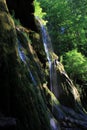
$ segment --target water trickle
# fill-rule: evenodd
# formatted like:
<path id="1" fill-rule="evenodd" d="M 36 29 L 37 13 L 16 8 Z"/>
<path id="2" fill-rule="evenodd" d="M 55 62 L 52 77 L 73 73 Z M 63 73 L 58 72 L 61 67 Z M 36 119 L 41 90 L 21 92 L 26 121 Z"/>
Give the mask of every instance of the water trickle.
<path id="1" fill-rule="evenodd" d="M 26 64 L 26 54 L 25 56 L 23 49 L 22 51 L 22 47 L 20 43 L 18 46 L 18 52 L 21 60 Z"/>
<path id="2" fill-rule="evenodd" d="M 58 59 L 53 59 L 53 54 L 54 54 L 52 45 L 51 40 L 47 31 L 45 27 L 42 23 L 40 19 L 38 17 L 37 19 L 40 25 L 41 29 L 42 38 L 44 46 L 45 51 L 49 65 L 50 77 L 50 90 L 54 93 L 57 98 L 58 96 L 58 86 L 56 85 L 58 85 L 57 81 L 56 70 L 55 71 L 56 62 L 54 62 Z M 56 58 L 58 58 L 57 56 Z"/>
<path id="3" fill-rule="evenodd" d="M 50 121 L 51 129 L 54 130 L 60 130 L 60 128 L 58 128 L 58 125 L 54 118 L 51 118 Z"/>
<path id="4" fill-rule="evenodd" d="M 49 63 L 53 62 L 52 61 L 52 56 L 51 56 L 53 52 L 53 50 L 50 38 L 47 32 L 45 27 L 42 25 L 41 27 L 42 31 L 42 35 L 43 41 L 44 46 L 47 57 Z"/>
<path id="5" fill-rule="evenodd" d="M 25 53 L 24 53 L 22 45 L 21 46 L 20 41 L 18 41 L 18 51 L 20 58 L 24 63 L 27 67 L 28 69 L 28 71 L 32 80 L 32 82 L 33 82 L 36 87 L 37 85 L 37 84 L 31 71 L 29 65 L 29 60 Z"/>
<path id="6" fill-rule="evenodd" d="M 41 27 L 42 40 L 43 40 L 44 47 L 47 57 L 47 59 L 49 63 L 50 75 L 50 79 L 52 75 L 51 76 L 52 68 L 52 58 L 51 54 L 53 53 L 53 50 L 50 37 L 49 36 L 46 29 L 39 18 L 37 16 L 36 18 L 39 23 Z"/>

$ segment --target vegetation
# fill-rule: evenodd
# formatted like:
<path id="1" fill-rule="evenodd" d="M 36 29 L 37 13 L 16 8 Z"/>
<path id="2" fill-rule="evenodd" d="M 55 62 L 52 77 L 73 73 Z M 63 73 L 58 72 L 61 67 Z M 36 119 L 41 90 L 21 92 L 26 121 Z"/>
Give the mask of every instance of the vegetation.
<path id="1" fill-rule="evenodd" d="M 35 14 L 34 12 L 35 16 L 39 16 L 37 17 L 41 18 L 47 14 L 44 12 L 42 12 L 42 7 L 41 9 L 40 3 L 35 0 L 34 2 L 35 8 Z"/>
<path id="2" fill-rule="evenodd" d="M 40 4 L 41 3 L 36 0 L 34 1 L 35 11 L 34 16 L 35 14 L 35 16 L 40 18 L 40 20 L 41 18 L 44 25 L 45 25 L 47 21 L 42 19 L 46 16 L 46 13 L 42 11 L 42 9 Z"/>
<path id="3" fill-rule="evenodd" d="M 76 1 L 75 3 L 74 0 L 70 1 L 66 0 L 54 0 L 54 2 L 53 2 L 49 0 L 43 0 L 45 1 L 37 0 L 41 2 L 41 6 L 43 9 L 47 14 L 45 18 L 48 20 L 48 24 L 47 25 L 51 36 L 55 51 L 58 55 L 62 55 L 63 54 L 67 51 L 69 51 L 75 48 L 76 48 L 80 51 L 85 55 L 87 55 L 86 52 L 86 40 L 87 42 L 86 34 L 86 30 L 87 18 L 86 14 L 87 8 L 86 6 L 87 2 L 83 1 L 83 5 L 81 2 L 81 0 L 78 2 L 80 4 L 79 7 Z M 84 10 L 83 12 L 82 8 L 82 4 L 84 7 L 83 6 Z M 75 6 L 75 10 L 74 8 Z"/>
<path id="4" fill-rule="evenodd" d="M 62 60 L 65 66 L 65 68 L 68 73 L 72 79 L 76 81 L 76 83 L 80 85 L 80 82 L 77 81 L 80 81 L 85 82 L 86 85 L 87 81 L 87 57 L 86 59 L 87 55 L 87 34 L 87 2 L 86 0 L 80 1 L 82 0 L 77 1 L 73 0 L 53 0 L 55 1 L 50 0 L 46 0 L 42 1 L 43 0 L 39 0 L 37 1 L 41 3 L 42 10 L 46 12 L 45 18 L 48 22 L 47 25 L 52 41 L 55 53 L 60 57 L 63 57 Z"/>
<path id="5" fill-rule="evenodd" d="M 79 52 L 76 51 L 78 50 L 74 50 L 67 52 L 64 57 L 64 62 L 66 71 L 67 71 L 71 78 L 75 81 L 79 80 L 81 84 L 81 82 L 86 82 L 87 78 L 86 80 L 87 68 L 87 59 Z"/>

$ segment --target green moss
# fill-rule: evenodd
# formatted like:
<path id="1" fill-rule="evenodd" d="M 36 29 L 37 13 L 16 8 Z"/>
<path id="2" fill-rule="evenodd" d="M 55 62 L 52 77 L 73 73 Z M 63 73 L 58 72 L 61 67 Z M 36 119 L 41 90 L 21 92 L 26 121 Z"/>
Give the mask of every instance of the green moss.
<path id="1" fill-rule="evenodd" d="M 35 129 L 42 130 L 50 130 L 49 120 L 48 116 L 47 107 L 45 103 L 42 95 L 40 91 L 42 85 L 41 85 L 43 81 L 43 76 L 41 81 L 40 82 L 42 70 L 38 72 L 39 68 L 40 70 L 40 63 L 35 52 L 31 48 L 30 43 L 28 34 L 27 36 L 23 33 L 19 32 L 15 32 L 17 31 L 15 28 L 14 23 L 9 14 L 10 13 L 4 12 L 0 12 L 0 85 L 0 112 L 3 113 L 4 116 L 8 116 L 15 117 L 17 121 L 17 129 L 22 130 L 37 130 Z M 19 41 L 16 39 L 20 39 L 21 42 L 23 47 L 24 53 L 27 55 L 30 69 L 32 73 L 36 80 L 37 84 L 36 89 L 32 81 L 27 67 L 20 59 L 18 53 L 17 42 Z M 38 60 L 38 66 L 37 64 L 36 60 L 37 62 Z"/>
<path id="2" fill-rule="evenodd" d="M 56 97 L 55 96 L 48 88 L 46 84 L 43 85 L 44 90 L 47 100 L 47 104 L 51 105 L 50 106 L 50 109 L 52 109 L 52 108 L 55 104 L 58 105 L 60 104 Z"/>
<path id="3" fill-rule="evenodd" d="M 47 109 L 45 105 L 40 92 L 39 89 L 35 88 L 34 87 L 30 81 L 29 83 L 29 80 L 27 76 L 26 77 L 27 70 L 23 67 L 22 69 L 22 64 L 20 70 L 20 71 L 19 70 L 18 68 L 17 72 L 18 74 L 22 73 L 21 74 L 21 78 L 20 79 L 20 74 L 19 76 L 16 80 L 15 78 L 16 86 L 13 90 L 12 88 L 12 95 L 11 95 L 13 100 L 12 101 L 12 112 L 14 116 L 18 119 L 18 123 L 20 122 L 21 124 L 20 125 L 21 129 L 30 129 L 32 130 L 37 129 L 41 130 L 41 129 L 45 130 L 43 129 L 47 129 L 49 128 L 49 124 L 47 114 Z M 48 124 L 46 127 L 45 123 L 48 122 L 47 124 Z M 25 71 L 25 69 L 26 70 L 26 74 Z M 19 71 L 19 72 L 19 73 L 18 72 Z"/>

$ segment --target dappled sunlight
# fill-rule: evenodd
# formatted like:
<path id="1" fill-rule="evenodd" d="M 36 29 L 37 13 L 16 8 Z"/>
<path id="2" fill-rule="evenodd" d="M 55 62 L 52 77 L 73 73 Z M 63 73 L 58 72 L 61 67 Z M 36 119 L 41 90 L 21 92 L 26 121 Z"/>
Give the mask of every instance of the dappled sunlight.
<path id="1" fill-rule="evenodd" d="M 49 96 L 50 94 L 50 99 L 52 107 L 54 104 L 58 104 L 59 105 L 60 104 L 56 97 L 55 96 L 48 88 L 47 84 L 45 83 L 44 82 L 43 87 L 45 91 L 45 94 L 46 92 Z"/>
<path id="2" fill-rule="evenodd" d="M 72 89 L 74 95 L 75 101 L 76 99 L 79 103 L 80 99 L 80 95 L 77 89 L 73 86 Z"/>

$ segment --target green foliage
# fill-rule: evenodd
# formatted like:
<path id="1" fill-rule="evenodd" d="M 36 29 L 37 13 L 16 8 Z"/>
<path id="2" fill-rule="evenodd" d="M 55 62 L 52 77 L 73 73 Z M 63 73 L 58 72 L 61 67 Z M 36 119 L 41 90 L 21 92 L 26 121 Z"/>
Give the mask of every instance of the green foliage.
<path id="1" fill-rule="evenodd" d="M 87 35 L 86 37 L 87 31 L 87 1 L 83 0 L 84 1 L 78 0 L 80 1 L 70 0 L 56 0 L 52 1 L 48 0 L 41 1 L 43 0 L 37 0 L 41 2 L 41 6 L 46 12 L 47 13 L 46 18 L 48 20 L 48 24 L 47 25 L 51 36 L 54 49 L 55 52 L 59 55 L 61 55 L 68 51 L 72 50 L 77 48 L 80 52 L 86 56 L 87 56 L 87 45 L 86 47 L 87 39 Z"/>
<path id="2" fill-rule="evenodd" d="M 12 15 L 11 16 L 14 21 L 15 25 L 21 25 L 20 20 L 15 18 L 15 13 L 16 12 L 12 11 Z"/>
<path id="3" fill-rule="evenodd" d="M 48 20 L 47 26 L 51 37 L 55 53 L 61 57 L 64 55 L 63 60 L 64 65 L 65 63 L 65 68 L 68 73 L 73 80 L 79 80 L 83 82 L 86 82 L 87 80 L 87 44 L 87 1 L 85 0 L 81 1 L 83 0 L 75 1 L 77 0 L 53 0 L 55 1 L 50 0 L 46 0 L 42 1 L 43 0 L 38 0 L 41 4 L 42 9 L 47 13 L 45 17 L 46 20 Z M 78 53 L 77 51 L 78 49 Z"/>
<path id="4" fill-rule="evenodd" d="M 54 0 L 54 2 L 53 2 L 49 0 L 44 0 L 44 2 L 40 0 L 39 0 L 41 3 L 42 7 L 46 12 L 47 13 L 46 18 L 48 20 L 48 24 L 47 24 L 49 32 L 51 37 L 55 52 L 59 55 L 63 54 L 65 50 L 66 51 L 70 49 L 67 48 L 72 48 L 71 41 L 71 40 L 73 36 L 74 35 L 67 35 L 68 28 L 69 24 L 71 26 L 72 23 L 70 19 L 71 16 L 69 15 L 70 13 L 70 7 L 68 5 L 66 0 Z M 61 30 L 64 29 L 64 32 Z"/>
<path id="5" fill-rule="evenodd" d="M 87 81 L 87 59 L 79 52 L 76 51 L 78 50 L 73 50 L 68 52 L 67 52 L 64 57 L 64 61 L 65 67 L 66 70 L 72 79 L 74 79 L 75 82 L 77 80 L 85 82 Z"/>
<path id="6" fill-rule="evenodd" d="M 44 12 L 42 12 L 42 7 L 41 9 L 40 4 L 41 3 L 37 2 L 37 0 L 34 1 L 35 9 L 35 14 L 34 12 L 35 16 L 39 16 L 37 17 L 42 18 L 47 14 Z"/>
<path id="7" fill-rule="evenodd" d="M 36 0 L 34 1 L 35 11 L 34 16 L 35 14 L 35 16 L 40 18 L 41 19 L 43 19 L 45 17 L 46 13 L 42 11 L 42 9 L 40 5 L 40 2 L 36 2 L 38 1 Z M 46 24 L 47 21 L 43 20 L 42 20 L 43 24 Z"/>

